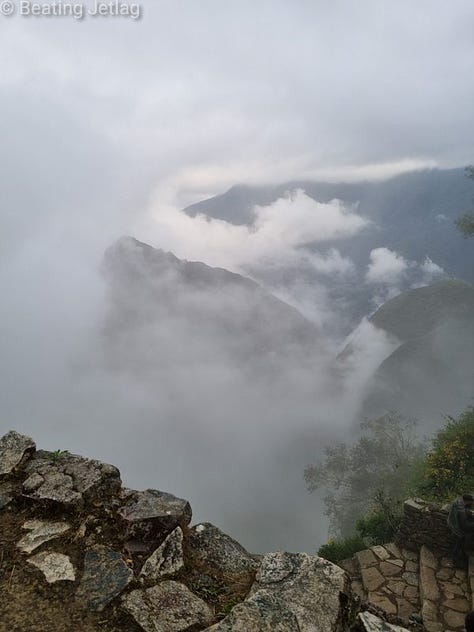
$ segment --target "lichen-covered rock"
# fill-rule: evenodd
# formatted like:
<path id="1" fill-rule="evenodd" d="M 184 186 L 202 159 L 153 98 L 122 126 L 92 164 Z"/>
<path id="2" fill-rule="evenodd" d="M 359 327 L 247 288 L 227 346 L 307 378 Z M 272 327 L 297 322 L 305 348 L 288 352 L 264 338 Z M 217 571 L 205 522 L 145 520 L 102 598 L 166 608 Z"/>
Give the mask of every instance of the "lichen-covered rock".
<path id="1" fill-rule="evenodd" d="M 205 565 L 208 570 L 219 575 L 252 577 L 260 564 L 235 540 L 210 523 L 203 523 L 194 526 L 189 535 L 188 543 L 189 551 L 194 560 Z"/>
<path id="2" fill-rule="evenodd" d="M 64 452 L 51 453 L 42 451 L 36 453 L 28 463 L 25 469 L 29 475 L 23 484 L 24 495 L 35 500 L 49 501 L 62 506 L 67 509 L 82 509 L 85 502 L 90 502 L 108 495 L 118 493 L 121 487 L 120 473 L 118 469 L 111 465 Z"/>
<path id="3" fill-rule="evenodd" d="M 235 606 L 225 619 L 206 630 L 206 632 L 301 632 L 295 616 L 284 602 L 267 590 L 259 590 L 245 601 Z"/>
<path id="4" fill-rule="evenodd" d="M 151 539 L 158 531 L 165 532 L 172 530 L 178 526 L 187 526 L 191 520 L 192 512 L 188 501 L 177 497 L 171 494 L 151 489 L 144 491 L 129 491 L 125 504 L 117 511 L 127 525 L 128 534 L 132 537 Z"/>
<path id="5" fill-rule="evenodd" d="M 348 576 L 344 570 L 328 561 L 318 557 L 300 553 L 275 552 L 265 555 L 251 590 L 251 596 L 264 589 L 281 600 L 296 617 L 300 632 L 317 632 L 321 630 L 329 632 L 344 632 L 351 614 L 353 597 Z"/>
<path id="6" fill-rule="evenodd" d="M 75 581 L 75 571 L 69 557 L 63 554 L 59 553 L 44 551 L 28 559 L 28 563 L 33 565 L 42 571 L 48 583 L 54 583 L 58 581 Z"/>
<path id="7" fill-rule="evenodd" d="M 213 613 L 210 607 L 201 599 L 195 595 L 183 584 L 171 580 L 167 580 L 145 590 L 139 589 L 132 591 L 123 598 L 123 605 L 125 609 L 146 632 L 178 632 L 187 630 L 193 626 L 209 626 L 213 620 Z"/>
<path id="8" fill-rule="evenodd" d="M 106 605 L 124 590 L 133 578 L 133 572 L 123 560 L 121 554 L 105 546 L 98 545 L 87 551 L 84 563 L 84 571 L 79 588 L 76 595 L 79 600 L 84 602 L 88 609 L 94 611 L 102 611 Z"/>
<path id="9" fill-rule="evenodd" d="M 407 628 L 402 627 L 388 623 L 370 612 L 363 612 L 358 614 L 357 621 L 359 625 L 357 629 L 361 632 L 409 632 Z"/>
<path id="10" fill-rule="evenodd" d="M 0 476 L 4 476 L 13 473 L 15 469 L 22 465 L 28 456 L 36 450 L 36 444 L 30 437 L 20 434 L 15 431 L 11 431 L 0 438 Z"/>
<path id="11" fill-rule="evenodd" d="M 55 522 L 40 520 L 31 520 L 23 523 L 23 529 L 30 531 L 17 543 L 17 547 L 25 553 L 30 553 L 43 544 L 63 534 L 70 529 L 70 525 L 65 522 Z"/>
<path id="12" fill-rule="evenodd" d="M 145 562 L 139 576 L 150 582 L 155 582 L 163 577 L 172 575 L 176 573 L 184 567 L 183 550 L 183 533 L 180 527 L 178 527 L 168 535 L 163 542 L 152 554 Z"/>

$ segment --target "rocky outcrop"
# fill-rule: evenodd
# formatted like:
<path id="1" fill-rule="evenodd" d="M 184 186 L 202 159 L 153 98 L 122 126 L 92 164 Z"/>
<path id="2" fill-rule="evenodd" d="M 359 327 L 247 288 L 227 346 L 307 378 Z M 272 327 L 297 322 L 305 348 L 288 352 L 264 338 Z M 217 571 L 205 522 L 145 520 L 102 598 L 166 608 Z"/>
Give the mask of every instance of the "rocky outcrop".
<path id="1" fill-rule="evenodd" d="M 23 483 L 23 493 L 30 498 L 39 501 L 43 501 L 58 505 L 66 509 L 81 510 L 85 502 L 92 502 L 104 497 L 109 497 L 120 490 L 121 486 L 119 470 L 113 466 L 64 452 L 58 451 L 53 453 L 41 451 L 36 453 L 28 462 L 25 469 L 27 476 Z"/>
<path id="2" fill-rule="evenodd" d="M 342 569 L 321 558 L 301 553 L 276 552 L 265 555 L 256 576 L 256 580 L 251 590 L 251 594 L 256 596 L 261 590 L 278 598 L 294 614 L 301 632 L 311 632 L 315 630 L 331 630 L 342 632 L 347 629 L 350 622 L 353 597 L 350 588 L 348 576 Z"/>
<path id="3" fill-rule="evenodd" d="M 210 523 L 201 523 L 191 529 L 188 539 L 188 549 L 194 560 L 215 572 L 246 580 L 254 576 L 259 565 L 257 561 L 235 540 Z"/>
<path id="4" fill-rule="evenodd" d="M 135 590 L 124 597 L 123 602 L 125 608 L 145 632 L 179 632 L 187 630 L 207 627 L 214 619 L 214 612 L 205 601 L 193 594 L 184 584 L 168 580 L 160 583 L 146 590 Z"/>
<path id="5" fill-rule="evenodd" d="M 351 630 L 397 629 L 376 627 L 372 619 L 357 618 L 360 608 L 346 571 L 326 560 L 301 553 L 276 552 L 262 556 L 252 555 L 232 538 L 210 523 L 203 523 L 190 527 L 191 507 L 187 501 L 158 490 L 135 491 L 121 488 L 119 472 L 115 467 L 65 452 L 36 452 L 33 439 L 11 432 L 0 439 L 0 494 L 8 499 L 0 505 L 0 632 L 63 632 L 68 629 L 77 632 L 170 632 L 206 630 L 210 632 L 345 632 Z"/>
<path id="6" fill-rule="evenodd" d="M 24 436 L 14 431 L 11 431 L 2 437 L 0 444 L 0 476 L 4 476 L 12 473 L 30 453 L 34 452 L 36 448 L 35 442 L 29 437 Z"/>

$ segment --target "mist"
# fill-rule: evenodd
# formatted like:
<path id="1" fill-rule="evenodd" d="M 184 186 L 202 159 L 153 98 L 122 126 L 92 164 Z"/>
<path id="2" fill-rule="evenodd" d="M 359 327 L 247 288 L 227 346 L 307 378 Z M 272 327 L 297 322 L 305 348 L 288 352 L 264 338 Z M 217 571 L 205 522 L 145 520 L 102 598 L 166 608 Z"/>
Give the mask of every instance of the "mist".
<path id="1" fill-rule="evenodd" d="M 344 180 L 379 179 L 414 169 L 460 166 L 471 160 L 473 84 L 468 81 L 472 58 L 472 3 L 460 1 L 455 10 L 444 3 L 339 4 L 266 2 L 226 5 L 210 0 L 182 3 L 145 1 L 141 21 L 0 18 L 1 206 L 0 253 L 0 375 L 1 427 L 31 434 L 42 448 L 67 450 L 117 464 L 128 487 L 162 489 L 191 500 L 196 520 L 211 520 L 255 551 L 282 549 L 314 551 L 327 537 L 327 523 L 320 500 L 306 493 L 302 472 L 328 442 L 350 435 L 359 422 L 358 411 L 374 370 L 400 343 L 353 316 L 344 289 L 360 286 L 371 299 L 371 311 L 400 290 L 429 283 L 445 273 L 436 261 L 411 261 L 382 245 L 369 254 L 369 265 L 361 269 L 336 246 L 367 229 L 370 221 L 340 199 L 318 204 L 301 190 L 290 190 L 271 205 L 253 208 L 254 225 L 240 226 L 198 215 L 192 219 L 180 209 L 240 182 L 266 183 L 308 179 Z M 137 286 L 107 269 L 103 254 L 125 234 L 180 258 L 223 268 L 257 282 L 255 305 L 261 318 L 257 331 L 238 325 L 252 320 L 248 293 L 238 287 L 194 289 L 185 284 L 172 289 L 177 277 L 157 278 L 145 264 L 140 268 L 140 250 L 122 255 L 137 266 Z M 274 296 L 293 309 L 288 321 L 273 319 Z M 336 359 L 349 342 L 355 352 L 342 368 Z"/>
<path id="2" fill-rule="evenodd" d="M 108 260 L 114 251 L 126 268 L 109 272 L 99 242 L 94 249 L 79 243 L 61 244 L 54 229 L 40 239 L 25 242 L 20 252 L 2 265 L 3 287 L 10 287 L 2 312 L 2 407 L 5 426 L 33 435 L 44 449 L 67 449 L 119 465 L 126 485 L 142 488 L 157 487 L 188 498 L 194 507 L 196 520 L 212 520 L 256 551 L 274 549 L 313 550 L 326 536 L 327 525 L 318 501 L 307 495 L 301 473 L 306 463 L 314 460 L 326 442 L 345 432 L 353 423 L 361 392 L 350 377 L 338 375 L 334 367 L 337 341 L 324 337 L 322 325 L 329 316 L 327 304 L 322 303 L 320 314 L 307 321 L 291 311 L 304 340 L 295 342 L 293 321 L 286 326 L 271 301 L 260 310 L 261 329 L 248 335 L 238 328 L 255 315 L 246 290 L 224 283 L 222 290 L 182 284 L 172 275 L 158 276 L 141 260 L 141 250 L 126 238 L 109 250 Z M 264 229 L 278 236 L 271 248 L 266 242 L 261 256 L 251 249 L 252 266 L 295 258 L 304 235 L 288 228 L 279 232 L 279 213 Z M 214 223 L 185 219 L 176 210 L 177 227 L 170 242 L 181 255 L 203 241 L 210 243 L 201 230 L 215 231 Z M 240 248 L 241 234 L 228 238 L 222 257 L 208 245 L 208 259 L 238 269 L 249 262 L 248 250 Z M 338 232 L 346 219 L 346 235 L 365 223 L 335 203 L 311 221 L 315 232 L 319 221 L 327 225 L 331 212 Z M 367 380 L 376 362 L 358 363 L 357 381 Z M 198 225 L 193 243 L 191 231 L 180 231 L 180 220 Z M 306 211 L 305 199 L 294 217 L 296 231 Z M 392 347 L 382 345 L 377 352 L 377 363 Z M 129 265 L 135 266 L 136 283 L 125 275 Z M 220 314 L 231 314 L 231 330 Z M 312 256 L 312 265 L 319 269 L 322 260 Z M 258 349 L 263 336 L 269 351 Z M 351 266 L 344 264 L 341 270 L 350 272 Z M 230 233 L 236 228 L 218 226 Z M 166 247 L 166 236 L 158 245 Z"/>

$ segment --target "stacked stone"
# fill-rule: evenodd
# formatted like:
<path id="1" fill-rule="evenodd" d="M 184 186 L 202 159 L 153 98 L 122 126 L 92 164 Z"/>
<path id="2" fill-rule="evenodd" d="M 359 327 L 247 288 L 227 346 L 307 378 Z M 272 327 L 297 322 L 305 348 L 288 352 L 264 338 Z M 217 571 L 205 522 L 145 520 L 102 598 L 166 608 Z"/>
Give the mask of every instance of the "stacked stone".
<path id="1" fill-rule="evenodd" d="M 449 552 L 454 545 L 455 539 L 447 525 L 448 508 L 429 503 L 419 499 L 410 499 L 404 502 L 404 514 L 401 525 L 396 537 L 396 542 L 410 549 L 418 551 L 424 544 L 432 549 Z"/>
<path id="2" fill-rule="evenodd" d="M 419 613 L 420 607 L 418 586 L 419 582 L 419 574 L 418 553 L 400 548 L 394 543 L 375 546 L 354 555 L 360 569 L 360 575 L 366 601 L 387 613 L 408 624 L 411 615 Z"/>
<path id="3" fill-rule="evenodd" d="M 427 547 L 423 546 L 420 552 L 420 595 L 422 602 L 422 611 L 423 621 L 426 632 L 462 632 L 464 628 L 464 620 L 466 612 L 471 608 L 471 593 L 468 581 L 468 573 L 464 570 L 454 568 L 451 560 L 438 552 L 434 553 Z"/>
<path id="4" fill-rule="evenodd" d="M 471 600 L 472 610 L 474 610 L 474 557 L 472 554 L 469 558 L 468 572 L 469 574 L 469 583 L 471 594 Z"/>

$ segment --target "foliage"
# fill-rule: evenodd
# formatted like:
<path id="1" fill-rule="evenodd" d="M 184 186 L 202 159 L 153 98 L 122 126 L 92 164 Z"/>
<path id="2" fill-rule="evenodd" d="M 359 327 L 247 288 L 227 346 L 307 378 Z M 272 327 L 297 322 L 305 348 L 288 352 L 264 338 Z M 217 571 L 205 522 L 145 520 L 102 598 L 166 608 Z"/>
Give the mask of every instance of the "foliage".
<path id="1" fill-rule="evenodd" d="M 375 500 L 378 508 L 368 513 L 356 522 L 356 535 L 349 536 L 345 538 L 330 539 L 327 543 L 321 546 L 318 551 L 318 555 L 334 562 L 338 562 L 353 556 L 357 552 L 371 546 L 392 541 L 399 526 L 402 517 L 401 510 L 401 502 L 397 503 L 393 506 L 390 499 L 380 495 Z"/>
<path id="2" fill-rule="evenodd" d="M 463 492 L 474 488 L 474 408 L 471 407 L 456 419 L 448 417 L 448 423 L 434 437 L 431 450 L 426 456 L 422 478 L 417 487 L 418 493 L 425 497 L 440 500 L 445 500 Z"/>
<path id="3" fill-rule="evenodd" d="M 392 412 L 377 419 L 364 422 L 361 426 L 362 433 L 358 440 L 352 445 L 341 443 L 326 448 L 324 462 L 305 468 L 305 478 L 309 491 L 324 488 L 325 494 L 326 514 L 330 517 L 331 531 L 339 536 L 351 536 L 354 532 L 354 526 L 358 520 L 372 512 L 386 513 L 389 506 L 395 516 L 408 493 L 408 489 L 414 464 L 420 459 L 424 451 L 423 446 L 416 437 L 414 430 L 415 423 Z"/>
<path id="4" fill-rule="evenodd" d="M 464 237 L 470 237 L 474 236 L 474 212 L 467 212 L 455 220 L 455 224 L 458 230 L 462 233 Z"/>
<path id="5" fill-rule="evenodd" d="M 474 212 L 467 212 L 455 220 L 455 224 L 458 230 L 462 233 L 464 237 L 474 237 Z M 466 167 L 465 171 L 466 177 L 470 178 L 474 180 L 474 166 L 470 166 Z"/>
<path id="6" fill-rule="evenodd" d="M 49 453 L 47 456 L 48 459 L 56 463 L 60 461 L 63 458 L 70 454 L 68 450 L 63 450 L 59 449 Z"/>
<path id="7" fill-rule="evenodd" d="M 325 501 L 332 528 L 340 537 L 330 540 L 319 549 L 318 554 L 334 562 L 348 558 L 366 547 L 391 541 L 397 531 L 402 513 L 402 501 L 412 493 L 427 499 L 445 501 L 465 492 L 474 490 L 474 407 L 470 407 L 456 419 L 448 416 L 446 425 L 434 435 L 430 451 L 425 454 L 424 447 L 414 436 L 414 424 L 393 413 L 361 425 L 362 433 L 358 441 L 351 445 L 342 443 L 325 449 L 325 461 L 306 469 L 305 477 L 310 492 L 324 486 L 328 489 Z"/>
<path id="8" fill-rule="evenodd" d="M 357 552 L 366 548 L 366 545 L 364 541 L 359 535 L 338 539 L 331 539 L 325 544 L 320 547 L 318 551 L 319 556 L 336 563 L 342 560 L 352 557 Z"/>
<path id="9" fill-rule="evenodd" d="M 397 503 L 396 511 L 393 509 L 388 513 L 380 509 L 373 511 L 357 521 L 356 525 L 356 529 L 361 538 L 369 545 L 382 544 L 393 540 L 401 521 L 401 503 Z"/>

